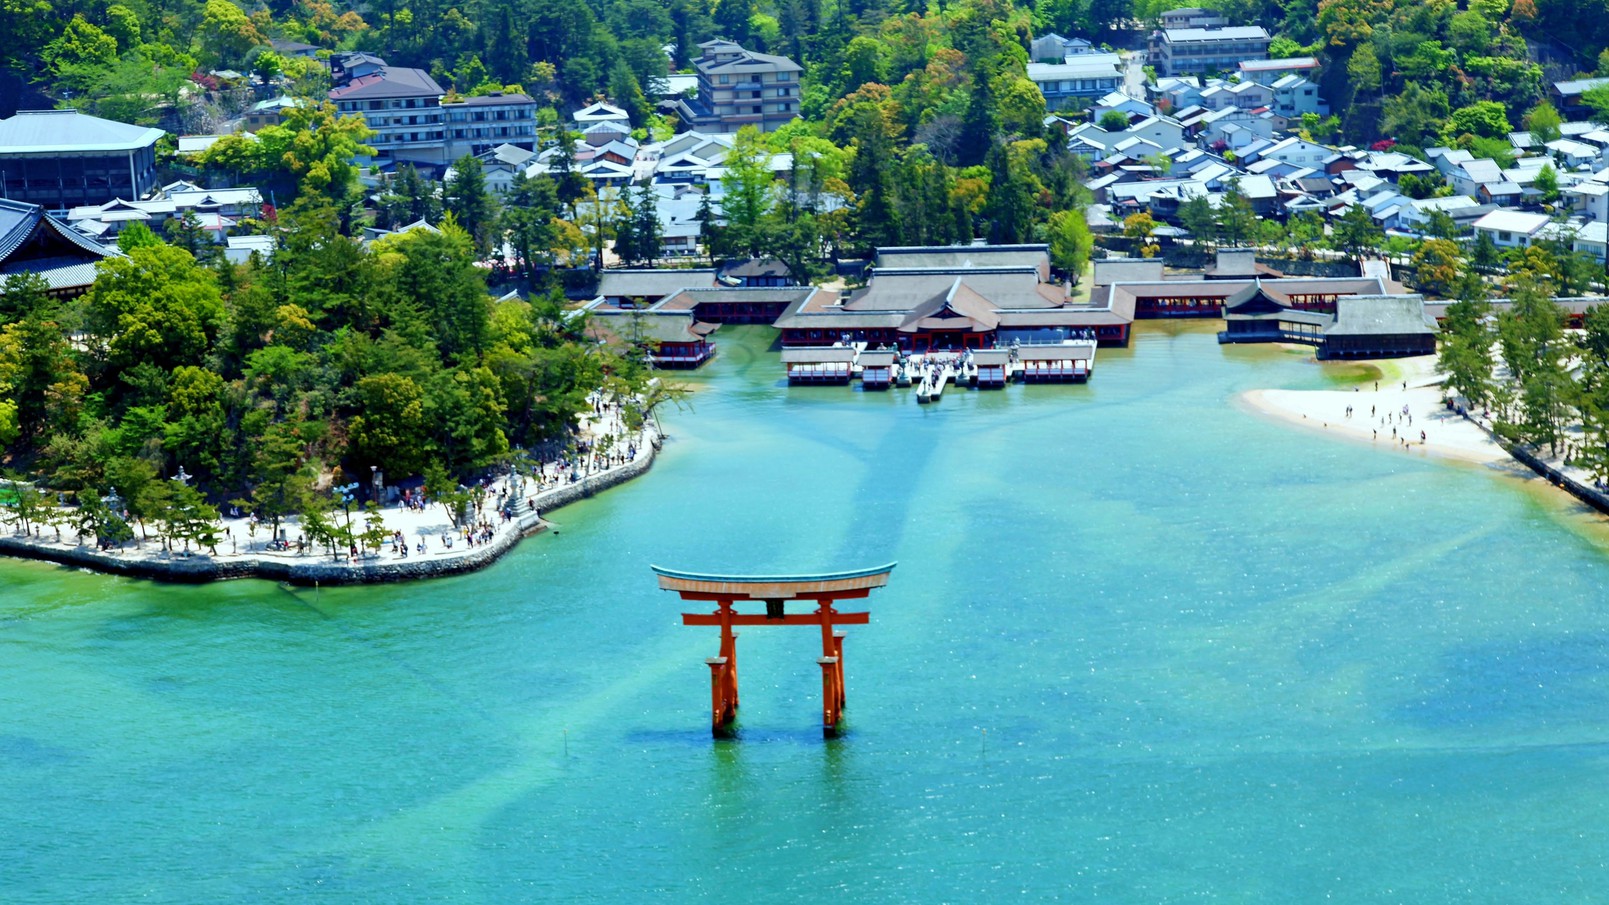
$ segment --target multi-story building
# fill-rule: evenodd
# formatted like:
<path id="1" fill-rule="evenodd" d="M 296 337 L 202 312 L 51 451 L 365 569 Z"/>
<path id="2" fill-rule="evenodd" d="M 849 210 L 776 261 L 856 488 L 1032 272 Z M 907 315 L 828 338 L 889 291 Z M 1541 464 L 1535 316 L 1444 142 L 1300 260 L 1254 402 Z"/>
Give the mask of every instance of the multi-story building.
<path id="1" fill-rule="evenodd" d="M 1028 78 L 1038 86 L 1050 110 L 1060 109 L 1069 101 L 1080 98 L 1099 98 L 1120 89 L 1123 81 L 1119 58 L 1116 54 L 1088 53 L 1066 57 L 1061 63 L 1028 63 L 1026 69 Z"/>
<path id="2" fill-rule="evenodd" d="M 1322 116 L 1329 115 L 1329 105 L 1318 93 L 1318 86 L 1301 75 L 1286 75 L 1272 84 L 1273 96 L 1272 112 L 1289 121 L 1299 120 L 1304 114 L 1312 113 Z"/>
<path id="3" fill-rule="evenodd" d="M 455 98 L 444 102 L 445 91 L 425 70 L 403 67 L 387 67 L 377 72 L 355 78 L 329 93 L 341 113 L 362 115 L 376 135 L 368 141 L 379 159 L 428 165 L 446 164 L 468 154 L 478 154 L 502 144 L 531 145 L 535 140 L 535 101 L 526 95 L 496 93 L 484 96 Z"/>
<path id="4" fill-rule="evenodd" d="M 800 109 L 800 66 L 788 58 L 749 51 L 732 41 L 714 40 L 699 44 L 703 54 L 696 64 L 699 79 L 697 98 L 679 100 L 678 111 L 684 127 L 706 132 L 734 132 L 747 125 L 753 125 L 765 132 L 773 131 L 798 116 Z"/>
<path id="5" fill-rule="evenodd" d="M 0 120 L 0 198 L 40 205 L 50 210 L 62 210 L 81 205 L 102 203 L 115 198 L 140 198 L 154 186 L 156 178 L 155 143 L 164 133 L 160 129 L 141 127 L 90 116 L 74 110 L 22 111 L 8 119 Z"/>
<path id="6" fill-rule="evenodd" d="M 1271 87 L 1281 78 L 1292 75 L 1296 75 L 1313 80 L 1317 80 L 1320 67 L 1318 60 L 1314 56 L 1271 59 L 1243 60 L 1237 66 L 1241 80 L 1253 81 Z"/>
<path id="7" fill-rule="evenodd" d="M 346 85 L 334 89 L 328 94 L 341 113 L 362 115 L 375 134 L 368 142 L 380 159 L 438 165 L 447 161 L 445 120 L 440 101 L 445 91 L 425 70 L 402 67 L 388 67 L 380 71 L 352 79 Z"/>
<path id="8" fill-rule="evenodd" d="M 1164 11 L 1159 17 L 1162 29 L 1206 28 L 1219 27 L 1229 24 L 1227 20 L 1214 11 L 1202 8 L 1190 7 Z"/>
<path id="9" fill-rule="evenodd" d="M 1236 70 L 1242 61 L 1266 59 L 1271 38 L 1267 31 L 1259 26 L 1163 29 L 1152 36 L 1150 60 L 1160 77 L 1189 73 L 1206 73 Z"/>
<path id="10" fill-rule="evenodd" d="M 530 148 L 536 141 L 536 101 L 528 95 L 494 92 L 485 96 L 466 97 L 443 101 L 440 108 L 445 112 L 447 139 L 447 160 L 456 160 L 467 154 L 478 155 L 505 143 Z"/>

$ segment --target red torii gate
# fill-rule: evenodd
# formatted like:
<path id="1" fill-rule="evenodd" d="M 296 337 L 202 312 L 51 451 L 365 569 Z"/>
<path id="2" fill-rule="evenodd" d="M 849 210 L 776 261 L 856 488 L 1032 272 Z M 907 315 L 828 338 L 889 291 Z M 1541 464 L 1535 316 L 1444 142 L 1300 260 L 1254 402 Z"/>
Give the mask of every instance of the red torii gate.
<path id="1" fill-rule="evenodd" d="M 733 576 L 685 572 L 650 566 L 659 578 L 660 589 L 677 591 L 684 600 L 714 601 L 718 608 L 714 613 L 682 613 L 683 625 L 720 626 L 721 644 L 719 656 L 705 660 L 711 671 L 712 731 L 717 738 L 731 737 L 739 701 L 735 626 L 794 625 L 820 627 L 824 654 L 817 660 L 823 675 L 823 735 L 831 739 L 837 735 L 846 701 L 843 662 L 843 633 L 834 630 L 837 625 L 861 625 L 869 623 L 869 612 L 839 613 L 834 607 L 836 600 L 866 598 L 872 589 L 885 586 L 895 562 L 880 567 L 842 572 L 775 576 Z M 787 600 L 814 600 L 818 607 L 811 613 L 786 612 Z M 738 613 L 733 607 L 745 602 L 765 602 L 765 613 Z"/>

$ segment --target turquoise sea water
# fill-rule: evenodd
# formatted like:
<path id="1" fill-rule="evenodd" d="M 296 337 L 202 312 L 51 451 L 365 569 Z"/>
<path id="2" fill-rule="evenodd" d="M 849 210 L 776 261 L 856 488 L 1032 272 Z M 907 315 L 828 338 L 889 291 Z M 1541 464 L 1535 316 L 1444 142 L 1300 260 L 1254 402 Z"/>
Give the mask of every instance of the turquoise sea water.
<path id="1" fill-rule="evenodd" d="M 1605 531 L 1553 494 L 1482 468 L 1424 461 L 1262 421 L 1233 403 L 1245 388 L 1332 386 L 1350 373 L 1266 348 L 1219 348 L 1205 325 L 1141 330 L 1131 350 L 1103 350 L 1090 385 L 947 393 L 939 406 L 919 407 L 909 393 L 783 387 L 766 330 L 722 330 L 720 359 L 698 376 L 695 410 L 666 416 L 673 439 L 648 477 L 553 515 L 561 525 L 480 574 L 418 585 L 313 591 L 255 582 L 176 588 L 6 560 L 0 568 L 0 902 L 634 902 L 695 900 L 929 902 L 1592 902 L 1609 894 L 1609 630 Z M 745 631 L 741 740 L 716 744 L 707 735 L 708 669 L 716 632 L 678 625 L 679 599 L 656 590 L 649 562 L 696 570 L 784 571 L 869 565 L 900 562 L 846 642 L 849 733 L 834 743 L 820 739 L 817 634 L 784 629 Z"/>

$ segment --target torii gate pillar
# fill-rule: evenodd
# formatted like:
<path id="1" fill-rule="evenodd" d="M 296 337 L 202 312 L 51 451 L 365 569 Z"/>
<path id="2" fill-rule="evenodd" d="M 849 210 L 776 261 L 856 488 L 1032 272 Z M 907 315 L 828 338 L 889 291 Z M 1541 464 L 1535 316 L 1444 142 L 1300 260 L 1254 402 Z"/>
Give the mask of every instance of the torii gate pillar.
<path id="1" fill-rule="evenodd" d="M 885 586 L 894 562 L 881 567 L 843 572 L 776 576 L 736 576 L 683 572 L 653 566 L 661 589 L 677 591 L 684 600 L 712 601 L 718 606 L 714 613 L 682 613 L 683 624 L 717 626 L 721 629 L 720 655 L 705 660 L 710 671 L 712 734 L 718 738 L 732 737 L 739 700 L 735 626 L 780 625 L 819 626 L 823 643 L 822 656 L 817 659 L 823 682 L 823 735 L 829 738 L 838 736 L 846 703 L 843 648 L 844 633 L 835 630 L 838 625 L 868 624 L 869 612 L 839 612 L 834 605 L 840 600 L 866 598 L 872 589 Z M 787 600 L 814 600 L 817 608 L 812 612 L 786 612 Z M 764 602 L 764 613 L 739 613 L 737 603 Z"/>

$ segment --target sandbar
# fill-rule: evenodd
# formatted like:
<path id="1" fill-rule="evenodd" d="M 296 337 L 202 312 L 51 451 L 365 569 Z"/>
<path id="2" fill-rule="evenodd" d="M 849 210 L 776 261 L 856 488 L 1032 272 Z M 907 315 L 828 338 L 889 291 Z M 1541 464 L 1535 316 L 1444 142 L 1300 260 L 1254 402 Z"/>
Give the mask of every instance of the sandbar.
<path id="1" fill-rule="evenodd" d="M 1239 397 L 1241 403 L 1257 413 L 1339 438 L 1367 444 L 1387 453 L 1441 457 L 1482 464 L 1509 461 L 1510 455 L 1481 427 L 1445 407 L 1441 377 L 1436 371 L 1433 355 L 1391 361 L 1383 366 L 1400 372 L 1397 377 L 1359 384 L 1355 389 L 1319 390 L 1262 389 L 1250 391 Z M 1350 417 L 1345 413 L 1349 405 L 1353 409 Z"/>

